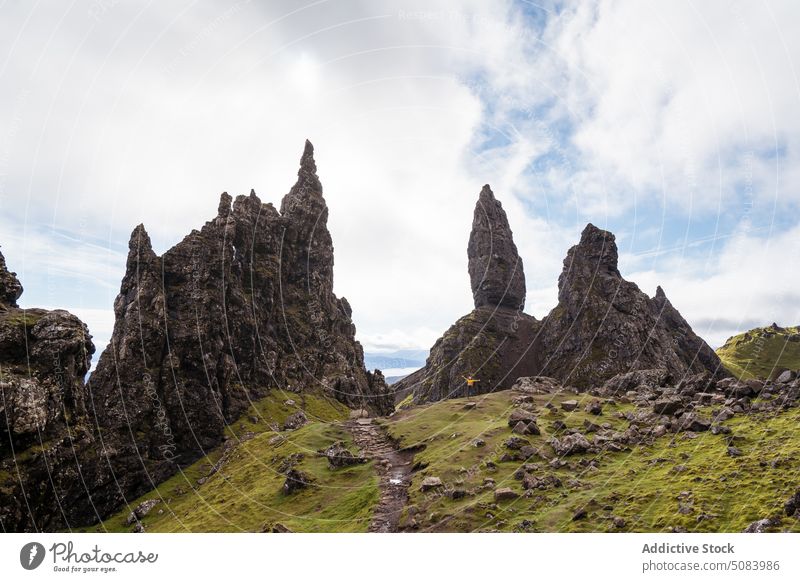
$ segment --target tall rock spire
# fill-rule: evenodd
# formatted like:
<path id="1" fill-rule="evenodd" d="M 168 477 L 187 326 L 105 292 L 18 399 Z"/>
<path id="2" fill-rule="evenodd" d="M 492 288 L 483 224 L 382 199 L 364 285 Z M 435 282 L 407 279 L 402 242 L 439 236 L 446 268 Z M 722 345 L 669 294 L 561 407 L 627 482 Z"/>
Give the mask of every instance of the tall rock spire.
<path id="1" fill-rule="evenodd" d="M 471 234 L 468 245 L 468 267 L 475 307 L 492 306 L 500 306 L 523 310 L 525 301 L 526 287 L 522 260 L 519 256 L 505 212 L 501 204 L 495 197 L 488 183 L 482 189 L 475 208 Z"/>
<path id="2" fill-rule="evenodd" d="M 8 271 L 3 253 L 0 251 L 0 309 L 17 307 L 16 301 L 21 295 L 23 290 L 22 286 L 15 273 Z"/>
<path id="3" fill-rule="evenodd" d="M 625 280 L 618 269 L 618 253 L 614 235 L 589 223 L 582 232 L 580 241 L 568 251 L 559 280 L 559 304 L 543 322 L 542 341 L 544 366 L 542 373 L 579 387 L 597 387 L 616 375 L 643 369 L 663 369 L 678 379 L 688 374 L 706 372 L 716 375 L 721 367 L 720 361 L 710 347 L 692 331 L 690 326 L 669 302 L 660 287 L 652 299 L 642 292 L 635 283 Z"/>

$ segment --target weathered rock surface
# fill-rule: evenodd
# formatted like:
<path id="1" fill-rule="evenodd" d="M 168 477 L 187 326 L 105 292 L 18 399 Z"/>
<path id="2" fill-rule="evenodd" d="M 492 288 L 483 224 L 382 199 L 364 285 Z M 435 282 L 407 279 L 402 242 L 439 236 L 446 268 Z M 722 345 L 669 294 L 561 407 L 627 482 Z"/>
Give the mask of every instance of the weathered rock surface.
<path id="1" fill-rule="evenodd" d="M 566 384 L 587 388 L 598 386 L 617 375 L 636 370 L 663 369 L 678 380 L 689 374 L 707 372 L 713 375 L 724 375 L 719 358 L 709 346 L 693 332 L 689 325 L 667 299 L 660 286 L 652 300 L 633 283 L 623 279 L 618 269 L 618 254 L 614 235 L 589 224 L 582 233 L 580 242 L 569 250 L 559 280 L 559 303 L 542 322 L 541 336 L 543 355 L 539 358 L 546 363 L 542 373 L 559 379 Z"/>
<path id="2" fill-rule="evenodd" d="M 559 303 L 542 322 L 524 313 L 524 274 L 504 211 L 486 186 L 479 197 L 468 248 L 470 278 L 476 309 L 456 322 L 433 346 L 425 367 L 393 385 L 400 398 L 413 391 L 415 403 L 480 394 L 513 386 L 520 377 L 545 375 L 564 384 L 582 389 L 603 388 L 605 393 L 619 394 L 645 386 L 663 386 L 670 382 L 681 382 L 682 392 L 702 392 L 726 374 L 717 355 L 692 329 L 666 297 L 660 286 L 652 299 L 621 276 L 618 267 L 618 254 L 614 235 L 589 224 L 582 233 L 580 242 L 569 250 L 559 280 Z M 470 388 L 464 379 L 469 375 L 481 381 Z"/>
<path id="3" fill-rule="evenodd" d="M 0 252 L 0 531 L 25 531 L 52 530 L 66 523 L 73 523 L 93 510 L 85 495 L 82 472 L 95 472 L 95 466 L 78 464 L 75 459 L 94 446 L 94 440 L 87 424 L 84 380 L 94 348 L 86 325 L 73 315 L 63 310 L 19 309 L 16 302 L 23 289 L 15 274 L 8 271 L 4 256 Z"/>
<path id="4" fill-rule="evenodd" d="M 526 289 L 522 260 L 519 256 L 507 218 L 500 202 L 496 200 L 489 185 L 484 185 L 475 208 L 472 229 L 468 245 L 468 267 L 475 307 L 498 306 L 521 310 L 524 306 Z"/>

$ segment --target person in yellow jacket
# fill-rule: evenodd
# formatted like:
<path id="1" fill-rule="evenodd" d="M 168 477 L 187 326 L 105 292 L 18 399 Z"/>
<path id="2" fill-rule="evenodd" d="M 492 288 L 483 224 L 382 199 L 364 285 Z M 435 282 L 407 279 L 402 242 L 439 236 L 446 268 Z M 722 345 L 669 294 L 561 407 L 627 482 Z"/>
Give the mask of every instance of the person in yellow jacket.
<path id="1" fill-rule="evenodd" d="M 471 375 L 468 376 L 463 376 L 464 380 L 466 381 L 467 387 L 467 395 L 469 396 L 471 392 L 473 385 L 481 381 L 478 379 L 476 379 Z"/>

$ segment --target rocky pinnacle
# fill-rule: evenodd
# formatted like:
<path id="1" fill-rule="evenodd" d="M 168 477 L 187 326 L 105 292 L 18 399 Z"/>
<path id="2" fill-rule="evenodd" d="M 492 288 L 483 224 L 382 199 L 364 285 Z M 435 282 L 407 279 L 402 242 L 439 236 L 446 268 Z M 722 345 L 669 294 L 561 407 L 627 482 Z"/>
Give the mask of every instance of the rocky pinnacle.
<path id="1" fill-rule="evenodd" d="M 15 273 L 8 271 L 3 253 L 0 251 L 0 309 L 11 307 L 17 307 L 16 300 L 21 296 L 23 289 L 21 284 L 17 278 Z"/>

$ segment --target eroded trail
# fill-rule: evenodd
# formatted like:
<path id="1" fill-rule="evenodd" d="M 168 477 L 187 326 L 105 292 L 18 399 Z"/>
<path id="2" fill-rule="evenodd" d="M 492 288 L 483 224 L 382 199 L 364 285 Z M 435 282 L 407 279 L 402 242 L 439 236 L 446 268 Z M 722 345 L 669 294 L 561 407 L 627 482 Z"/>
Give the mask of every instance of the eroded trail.
<path id="1" fill-rule="evenodd" d="M 375 462 L 375 467 L 380 479 L 380 499 L 369 528 L 369 532 L 397 532 L 402 511 L 408 500 L 408 489 L 411 483 L 411 475 L 413 464 L 413 452 L 400 450 L 381 427 L 373 423 L 372 419 L 355 419 L 347 422 L 345 426 L 351 433 L 363 456 Z"/>

